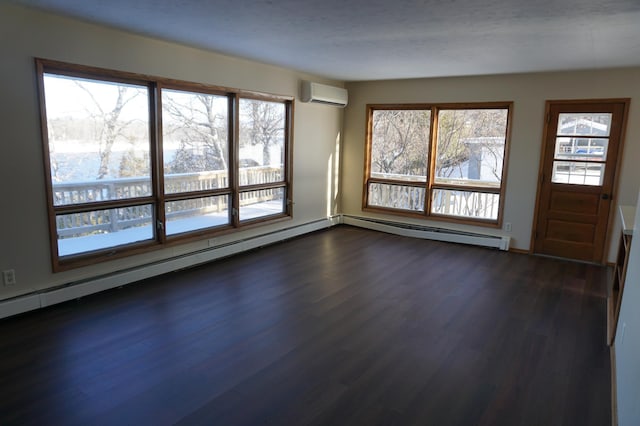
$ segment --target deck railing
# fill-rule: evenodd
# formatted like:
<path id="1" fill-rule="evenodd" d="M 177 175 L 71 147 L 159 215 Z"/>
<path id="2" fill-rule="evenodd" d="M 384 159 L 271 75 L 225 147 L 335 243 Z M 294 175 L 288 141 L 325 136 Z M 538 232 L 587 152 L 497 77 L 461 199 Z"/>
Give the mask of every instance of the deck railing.
<path id="1" fill-rule="evenodd" d="M 53 183 L 53 197 L 55 206 L 152 196 L 152 183 L 149 177 L 124 178 L 58 183 Z M 142 205 L 122 208 L 58 215 L 56 219 L 59 238 L 71 237 L 93 233 L 108 233 L 149 223 L 153 217 L 152 205 Z M 210 172 L 173 174 L 165 176 L 165 194 L 227 188 L 229 184 L 227 171 L 222 170 Z M 177 218 L 224 212 L 230 207 L 227 194 L 166 203 L 165 215 L 167 220 Z M 282 169 L 275 167 L 253 167 L 240 169 L 239 182 L 241 186 L 282 181 Z M 240 207 L 272 200 L 280 189 L 263 189 L 254 191 L 240 193 Z"/>
<path id="2" fill-rule="evenodd" d="M 499 194 L 495 193 L 474 192 L 451 189 L 434 189 L 431 207 L 432 213 L 446 215 L 484 219 L 497 219 L 499 205 Z M 370 183 L 369 205 L 413 211 L 424 211 L 426 189 L 419 187 Z"/>

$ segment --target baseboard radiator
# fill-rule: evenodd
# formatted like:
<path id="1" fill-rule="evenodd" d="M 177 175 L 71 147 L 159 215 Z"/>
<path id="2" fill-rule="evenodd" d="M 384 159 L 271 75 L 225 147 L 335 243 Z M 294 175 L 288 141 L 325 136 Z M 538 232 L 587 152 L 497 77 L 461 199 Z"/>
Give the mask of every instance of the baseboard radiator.
<path id="1" fill-rule="evenodd" d="M 80 298 L 91 294 L 118 287 L 156 276 L 182 269 L 188 268 L 250 250 L 266 246 L 312 232 L 331 227 L 340 223 L 340 216 L 335 216 L 330 218 L 318 220 L 276 231 L 212 247 L 191 253 L 136 267 L 111 273 L 85 280 L 72 282 L 56 287 L 5 300 L 0 301 L 0 319 L 63 302 Z"/>
<path id="2" fill-rule="evenodd" d="M 510 236 L 503 236 L 453 230 L 435 227 L 417 225 L 355 216 L 342 215 L 342 223 L 350 225 L 380 231 L 403 236 L 441 241 L 474 245 L 495 248 L 506 251 L 509 251 L 510 240 Z"/>
<path id="3" fill-rule="evenodd" d="M 91 294 L 118 287 L 170 272 L 191 267 L 257 248 L 269 245 L 319 230 L 342 224 L 410 237 L 491 247 L 505 250 L 509 249 L 510 237 L 457 231 L 433 227 L 429 227 L 346 215 L 339 215 L 315 221 L 205 249 L 199 251 L 128 269 L 85 280 L 72 282 L 56 287 L 0 301 L 0 319 L 59 303 L 80 298 Z"/>

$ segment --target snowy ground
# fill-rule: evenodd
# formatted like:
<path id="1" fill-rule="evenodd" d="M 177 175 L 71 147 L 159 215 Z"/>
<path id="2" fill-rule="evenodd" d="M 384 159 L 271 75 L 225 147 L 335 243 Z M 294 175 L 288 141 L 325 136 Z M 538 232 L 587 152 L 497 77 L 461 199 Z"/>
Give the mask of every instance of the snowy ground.
<path id="1" fill-rule="evenodd" d="M 146 225 L 105 234 L 98 234 L 58 240 L 58 252 L 60 257 L 92 251 L 106 249 L 126 244 L 153 239 L 154 237 L 152 223 L 150 222 Z M 223 225 L 229 223 L 227 212 L 222 212 L 193 217 L 180 218 L 168 221 L 166 225 L 167 236 L 195 230 Z M 274 200 L 240 208 L 240 220 L 243 221 L 276 214 L 282 213 L 283 209 L 282 200 Z"/>

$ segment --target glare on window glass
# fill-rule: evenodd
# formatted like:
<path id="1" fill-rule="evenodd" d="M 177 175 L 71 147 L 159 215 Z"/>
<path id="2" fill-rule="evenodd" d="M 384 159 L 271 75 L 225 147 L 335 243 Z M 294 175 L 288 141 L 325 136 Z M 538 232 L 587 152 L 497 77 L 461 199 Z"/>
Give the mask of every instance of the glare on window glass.
<path id="1" fill-rule="evenodd" d="M 147 87 L 69 77 L 45 73 L 44 80 L 47 121 L 49 157 L 55 205 L 75 204 L 147 196 L 151 194 L 148 96 Z"/>

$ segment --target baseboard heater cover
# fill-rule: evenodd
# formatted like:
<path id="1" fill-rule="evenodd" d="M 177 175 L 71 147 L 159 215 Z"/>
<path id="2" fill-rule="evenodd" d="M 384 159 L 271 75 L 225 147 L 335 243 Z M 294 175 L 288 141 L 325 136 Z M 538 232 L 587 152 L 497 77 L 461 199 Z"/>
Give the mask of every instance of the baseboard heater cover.
<path id="1" fill-rule="evenodd" d="M 69 283 L 56 287 L 0 301 L 0 319 L 63 302 L 79 298 L 106 290 L 119 287 L 155 276 L 194 266 L 279 242 L 312 232 L 331 227 L 340 223 L 340 216 L 334 216 L 279 230 L 178 256 L 153 263 L 111 273 L 102 276 Z"/>
<path id="2" fill-rule="evenodd" d="M 510 240 L 510 236 L 503 236 L 454 230 L 442 228 L 418 225 L 361 217 L 347 215 L 343 215 L 342 219 L 342 223 L 349 225 L 410 237 L 474 245 L 495 248 L 506 251 L 509 251 Z"/>
<path id="3" fill-rule="evenodd" d="M 346 215 L 338 215 L 240 240 L 190 253 L 89 279 L 69 283 L 56 287 L 0 301 L 0 319 L 82 297 L 102 291 L 118 287 L 163 274 L 194 266 L 279 242 L 340 224 L 344 224 L 403 236 L 497 248 L 505 251 L 509 249 L 510 237 L 467 232 Z"/>

